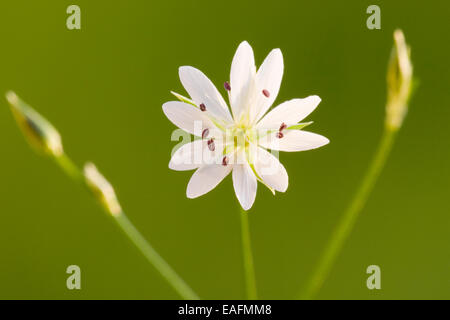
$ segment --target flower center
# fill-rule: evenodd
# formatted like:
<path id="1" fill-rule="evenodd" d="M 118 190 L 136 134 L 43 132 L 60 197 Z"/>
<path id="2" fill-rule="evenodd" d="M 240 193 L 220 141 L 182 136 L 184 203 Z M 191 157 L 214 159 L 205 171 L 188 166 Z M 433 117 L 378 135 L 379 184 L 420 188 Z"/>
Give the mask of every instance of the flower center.
<path id="1" fill-rule="evenodd" d="M 225 135 L 225 143 L 226 147 L 224 151 L 224 155 L 232 155 L 239 151 L 244 151 L 247 155 L 249 152 L 250 144 L 256 144 L 256 133 L 253 128 L 251 128 L 241 125 L 238 125 L 228 128 Z M 226 163 L 228 164 L 228 156 Z"/>

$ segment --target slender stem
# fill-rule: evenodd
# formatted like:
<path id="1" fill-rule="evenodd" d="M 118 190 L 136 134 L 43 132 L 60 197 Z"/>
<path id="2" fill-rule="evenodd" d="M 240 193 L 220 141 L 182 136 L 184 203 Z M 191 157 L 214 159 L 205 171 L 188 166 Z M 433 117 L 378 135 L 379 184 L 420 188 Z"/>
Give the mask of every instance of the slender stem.
<path id="1" fill-rule="evenodd" d="M 396 136 L 397 131 L 386 128 L 378 148 L 369 168 L 365 175 L 359 188 L 349 206 L 344 213 L 334 231 L 319 261 L 318 265 L 304 290 L 299 297 L 299 299 L 310 299 L 314 298 L 321 288 L 327 277 L 342 248 L 345 241 L 351 232 L 358 216 L 365 204 L 387 159 Z"/>
<path id="2" fill-rule="evenodd" d="M 59 167 L 71 178 L 75 181 L 79 183 L 84 181 L 83 175 L 76 165 L 73 162 L 65 153 L 62 153 L 61 155 L 53 157 L 53 158 Z"/>
<path id="3" fill-rule="evenodd" d="M 251 244 L 249 225 L 248 217 L 248 213 L 241 209 L 240 215 L 241 223 L 242 246 L 243 252 L 244 269 L 245 273 L 246 290 L 248 299 L 253 300 L 257 300 L 257 291 L 256 282 Z"/>
<path id="4" fill-rule="evenodd" d="M 113 217 L 119 226 L 145 257 L 167 281 L 183 299 L 194 300 L 200 299 L 197 295 L 175 271 L 171 267 L 145 239 L 142 235 L 135 227 L 123 212 L 118 215 Z"/>
<path id="5" fill-rule="evenodd" d="M 122 212 L 117 215 L 110 215 L 114 218 L 118 225 L 144 256 L 167 281 L 173 288 L 183 299 L 194 300 L 199 300 L 198 296 L 174 270 L 158 253 L 149 243 L 136 228 L 123 212 Z M 55 161 L 66 174 L 75 181 L 85 186 L 86 186 L 83 173 L 80 170 L 66 154 L 63 154 L 54 158 Z"/>

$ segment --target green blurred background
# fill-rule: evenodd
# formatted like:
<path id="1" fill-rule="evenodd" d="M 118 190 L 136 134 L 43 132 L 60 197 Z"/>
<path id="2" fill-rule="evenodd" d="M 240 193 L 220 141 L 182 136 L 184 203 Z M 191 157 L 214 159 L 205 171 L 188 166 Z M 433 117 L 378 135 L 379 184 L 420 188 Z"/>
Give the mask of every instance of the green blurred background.
<path id="1" fill-rule="evenodd" d="M 212 193 L 191 201 L 184 194 L 191 172 L 169 171 L 170 152 L 177 143 L 169 140 L 174 127 L 165 117 L 160 106 L 173 98 L 168 90 L 184 93 L 176 72 L 180 65 L 192 65 L 204 71 L 220 89 L 227 78 L 234 52 L 241 40 L 248 40 L 253 47 L 258 65 L 272 48 L 281 47 L 285 61 L 285 74 L 277 102 L 318 93 L 323 102 L 308 119 L 316 122 L 309 130 L 326 135 L 332 143 L 315 151 L 280 155 L 291 177 L 288 191 L 275 197 L 261 185 L 250 218 L 259 294 L 264 299 L 290 299 L 306 283 L 336 222 L 353 195 L 381 136 L 384 116 L 386 66 L 392 44 L 392 31 L 400 26 L 412 48 L 412 58 L 420 85 L 412 101 L 409 113 L 383 173 L 318 298 L 327 299 L 415 299 L 450 298 L 450 202 L 450 126 L 449 3 L 444 1 L 232 1 L 105 1 L 29 1 L 17 0 L 0 2 L 0 93 L 11 89 L 48 118 L 61 131 L 66 151 L 80 165 L 91 159 L 115 186 L 123 206 L 132 221 L 203 299 L 245 298 L 240 241 L 239 208 L 229 177 Z M 23 140 L 4 99 L 0 101 L 0 189 L 1 209 L 0 232 L 0 298 L 5 299 L 177 299 L 176 295 L 86 192 L 69 180 L 50 160 L 35 155 Z M 66 266 L 73 264 L 81 266 L 83 289 L 70 291 L 66 288 Z M 69 31 L 66 27 L 66 9 L 71 3 L 81 6 L 82 30 Z M 373 263 L 381 267 L 381 290 L 367 290 L 365 268 Z M 380 5 L 382 30 L 368 30 L 366 8 L 372 4 Z"/>

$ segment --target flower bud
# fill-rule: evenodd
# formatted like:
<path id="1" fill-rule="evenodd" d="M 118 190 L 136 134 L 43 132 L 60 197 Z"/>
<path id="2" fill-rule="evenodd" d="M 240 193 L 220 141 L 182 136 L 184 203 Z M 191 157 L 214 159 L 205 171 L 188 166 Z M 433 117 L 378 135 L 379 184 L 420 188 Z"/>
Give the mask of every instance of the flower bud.
<path id="1" fill-rule="evenodd" d="M 38 152 L 42 152 L 57 157 L 63 154 L 63 148 L 60 134 L 49 122 L 33 109 L 24 102 L 13 92 L 9 91 L 6 95 L 6 98 L 10 105 L 14 118 L 29 144 Z"/>
<path id="2" fill-rule="evenodd" d="M 408 109 L 408 103 L 411 95 L 413 79 L 413 67 L 410 58 L 410 49 L 406 43 L 404 35 L 401 30 L 396 30 L 394 33 L 394 43 L 388 67 L 387 80 L 387 91 L 386 120 L 386 124 L 389 129 L 398 130 L 401 126 Z"/>
<path id="3" fill-rule="evenodd" d="M 97 169 L 93 163 L 87 163 L 84 167 L 84 175 L 87 185 L 93 193 L 94 195 L 107 212 L 114 216 L 121 215 L 122 209 L 112 186 Z"/>

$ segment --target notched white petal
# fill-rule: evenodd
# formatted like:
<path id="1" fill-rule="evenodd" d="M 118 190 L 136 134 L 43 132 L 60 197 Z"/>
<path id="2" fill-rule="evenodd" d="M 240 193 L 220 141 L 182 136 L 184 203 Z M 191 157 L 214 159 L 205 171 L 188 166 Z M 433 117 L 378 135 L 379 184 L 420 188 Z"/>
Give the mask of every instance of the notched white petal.
<path id="1" fill-rule="evenodd" d="M 206 107 L 206 112 L 216 119 L 227 122 L 232 122 L 232 118 L 225 101 L 217 89 L 208 77 L 199 70 L 190 66 L 183 66 L 179 68 L 179 73 L 180 79 L 184 87 L 191 97 L 195 104 L 199 106 L 202 104 Z"/>
<path id="2" fill-rule="evenodd" d="M 246 161 L 244 164 L 240 164 L 234 165 L 232 177 L 233 177 L 233 184 L 235 191 L 237 197 L 241 205 L 244 210 L 249 210 L 252 206 L 254 202 L 256 197 L 257 185 L 257 179 L 250 166 Z"/>
<path id="3" fill-rule="evenodd" d="M 283 151 L 289 152 L 304 151 L 318 148 L 323 146 L 329 143 L 329 140 L 324 136 L 306 131 L 298 130 L 288 130 L 283 133 L 281 138 L 278 136 L 279 132 L 274 132 L 270 134 L 259 139 L 258 142 L 259 145 L 267 149 Z"/>
<path id="4" fill-rule="evenodd" d="M 248 105 L 248 101 L 251 87 L 256 73 L 256 69 L 253 51 L 247 41 L 243 41 L 239 46 L 233 58 L 230 75 L 230 82 L 231 86 L 230 97 L 230 102 L 234 117 L 236 120 L 240 115 Z"/>
<path id="5" fill-rule="evenodd" d="M 183 171 L 192 170 L 208 164 L 221 164 L 223 159 L 223 141 L 219 138 L 197 140 L 183 145 L 174 152 L 169 163 L 169 168 L 178 171 Z M 211 149 L 211 140 L 215 147 Z"/>
<path id="6" fill-rule="evenodd" d="M 270 187 L 280 192 L 286 192 L 288 185 L 288 175 L 286 170 L 275 155 L 267 151 L 262 148 L 258 148 L 257 154 L 254 166 L 255 169 L 260 178 Z"/>
<path id="7" fill-rule="evenodd" d="M 321 101 L 320 97 L 315 95 L 302 99 L 293 99 L 285 102 L 279 105 L 272 110 L 266 115 L 260 121 L 257 125 L 257 128 L 264 129 L 278 129 L 282 123 L 285 123 L 288 127 L 292 125 L 296 124 L 306 118 L 310 113 L 314 111 Z"/>
<path id="8" fill-rule="evenodd" d="M 255 79 L 255 88 L 253 92 L 253 96 L 251 114 L 252 121 L 257 121 L 264 115 L 274 102 L 278 94 L 280 87 L 284 70 L 283 57 L 280 49 L 275 49 L 270 52 L 257 72 Z"/>
<path id="9" fill-rule="evenodd" d="M 201 156 L 203 152 L 204 145 L 202 140 L 196 140 L 196 141 L 188 143 L 182 146 L 175 151 L 170 160 L 169 164 L 169 168 L 173 170 L 180 171 L 192 170 L 197 168 L 201 166 Z"/>
<path id="10" fill-rule="evenodd" d="M 226 166 L 213 164 L 200 167 L 192 176 L 188 184 L 186 194 L 188 198 L 194 198 L 198 197 L 207 193 L 213 189 L 230 173 L 232 166 Z"/>
<path id="11" fill-rule="evenodd" d="M 162 108 L 164 113 L 170 121 L 180 128 L 187 132 L 195 135 L 201 137 L 203 130 L 206 128 L 210 129 L 210 131 L 220 131 L 208 117 L 197 108 L 192 105 L 182 102 L 175 101 L 171 101 L 163 104 Z"/>

